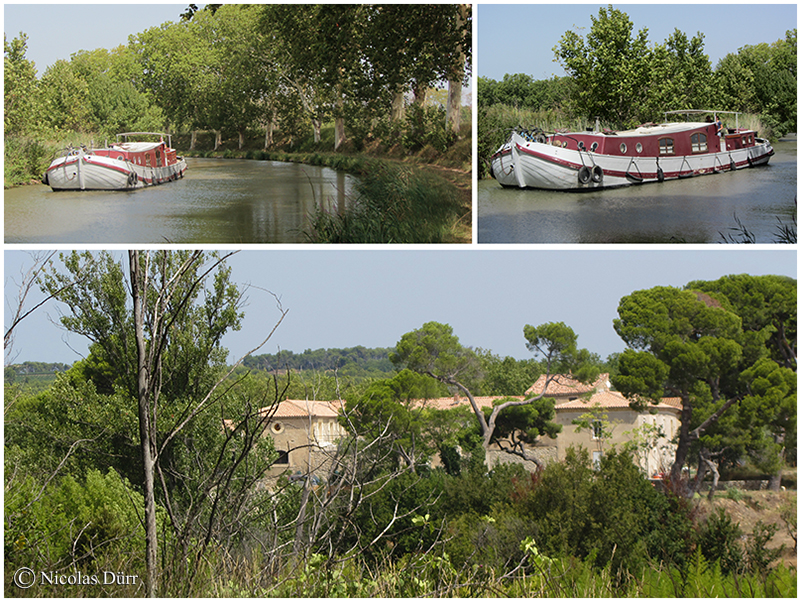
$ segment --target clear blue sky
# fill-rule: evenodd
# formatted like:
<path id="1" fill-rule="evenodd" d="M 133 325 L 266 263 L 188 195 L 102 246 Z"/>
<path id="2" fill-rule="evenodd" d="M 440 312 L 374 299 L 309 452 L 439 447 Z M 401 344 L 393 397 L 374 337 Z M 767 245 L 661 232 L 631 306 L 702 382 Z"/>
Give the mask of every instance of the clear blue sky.
<path id="1" fill-rule="evenodd" d="M 607 7 L 608 3 L 588 4 L 479 4 L 477 12 L 478 31 L 477 62 L 477 75 L 500 81 L 505 74 L 525 73 L 536 79 L 544 79 L 565 74 L 554 58 L 553 49 L 566 31 L 574 30 L 584 38 L 592 26 L 591 16 L 597 16 L 601 7 Z M 700 32 L 704 34 L 705 51 L 715 68 L 720 59 L 746 45 L 774 42 L 785 37 L 786 31 L 797 27 L 797 7 L 795 2 L 784 4 L 763 4 L 754 2 L 746 4 L 613 4 L 614 8 L 625 12 L 633 23 L 634 35 L 646 27 L 651 45 L 664 43 L 677 27 L 690 38 Z"/>
<path id="2" fill-rule="evenodd" d="M 17 37 L 21 31 L 28 35 L 28 59 L 34 61 L 39 77 L 43 74 L 46 68 L 60 59 L 69 60 L 71 55 L 81 50 L 91 51 L 100 48 L 110 49 L 127 44 L 129 35 L 136 34 L 169 21 L 177 22 L 190 2 L 175 4 L 77 4 L 73 3 L 55 4 L 4 4 L 4 32 L 9 40 Z"/>
<path id="3" fill-rule="evenodd" d="M 262 352 L 362 346 L 391 348 L 406 333 L 432 320 L 450 324 L 463 344 L 490 350 L 503 357 L 530 358 L 522 332 L 524 326 L 562 320 L 579 335 L 579 345 L 604 357 L 625 347 L 611 326 L 620 298 L 636 290 L 662 285 L 682 286 L 694 279 L 713 279 L 730 274 L 781 274 L 796 278 L 797 260 L 796 249 L 715 245 L 702 250 L 630 247 L 623 250 L 602 247 L 549 250 L 475 249 L 348 249 L 244 250 L 230 260 L 235 282 L 252 285 L 242 331 L 230 334 L 223 342 L 236 358 L 258 344 L 278 317 L 274 298 L 254 287 L 266 289 L 279 296 L 289 315 Z M 74 335 L 68 335 L 51 323 L 58 318 L 58 305 L 50 303 L 21 326 L 14 347 L 14 363 L 29 360 L 72 363 L 87 351 L 86 341 Z M 6 305 L 14 292 L 13 282 L 22 264 L 31 259 L 26 252 L 5 249 Z"/>

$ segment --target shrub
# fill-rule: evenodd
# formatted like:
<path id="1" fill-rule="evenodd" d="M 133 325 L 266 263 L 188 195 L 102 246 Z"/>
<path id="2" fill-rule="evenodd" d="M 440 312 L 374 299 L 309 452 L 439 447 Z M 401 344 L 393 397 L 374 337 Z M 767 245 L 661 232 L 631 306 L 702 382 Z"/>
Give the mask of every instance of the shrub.
<path id="1" fill-rule="evenodd" d="M 104 570 L 111 565 L 126 564 L 127 573 L 143 573 L 142 566 L 144 558 L 144 532 L 140 525 L 139 514 L 144 505 L 142 496 L 112 469 L 105 474 L 91 469 L 81 483 L 69 475 L 62 478 L 48 490 L 31 477 L 7 487 L 5 498 L 5 557 L 7 574 L 23 566 L 35 566 L 37 571 L 63 570 L 69 567 Z"/>
<path id="2" fill-rule="evenodd" d="M 717 508 L 702 525 L 698 537 L 698 545 L 704 556 L 711 562 L 719 561 L 720 566 L 724 574 L 742 572 L 745 566 L 743 553 L 739 541 L 743 534 L 739 526 L 734 522 L 723 508 Z"/>

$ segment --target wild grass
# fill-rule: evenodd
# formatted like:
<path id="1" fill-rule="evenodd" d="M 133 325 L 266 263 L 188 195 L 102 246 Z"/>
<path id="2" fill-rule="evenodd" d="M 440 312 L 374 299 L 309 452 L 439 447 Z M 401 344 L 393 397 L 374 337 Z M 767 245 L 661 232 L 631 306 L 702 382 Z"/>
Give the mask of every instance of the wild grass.
<path id="1" fill-rule="evenodd" d="M 309 217 L 309 224 L 305 232 L 307 239 L 312 242 L 325 243 L 439 243 L 449 241 L 453 221 L 458 217 L 460 203 L 457 191 L 451 184 L 433 174 L 409 166 L 382 161 L 368 161 L 361 166 L 355 195 L 344 212 L 334 213 L 319 205 Z"/>

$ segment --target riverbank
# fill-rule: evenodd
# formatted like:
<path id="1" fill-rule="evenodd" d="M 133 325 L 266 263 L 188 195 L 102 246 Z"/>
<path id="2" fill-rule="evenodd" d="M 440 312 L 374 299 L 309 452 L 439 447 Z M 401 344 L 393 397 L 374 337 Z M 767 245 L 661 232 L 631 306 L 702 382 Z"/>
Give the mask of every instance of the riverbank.
<path id="1" fill-rule="evenodd" d="M 315 216 L 309 236 L 313 241 L 348 243 L 417 242 L 472 243 L 472 175 L 468 164 L 454 157 L 461 153 L 457 150 L 450 157 L 425 148 L 421 153 L 406 155 L 391 153 L 357 154 L 334 152 L 294 152 L 282 150 L 230 149 L 208 150 L 202 148 L 182 153 L 186 157 L 273 161 L 304 164 L 326 167 L 369 179 L 370 185 L 360 191 L 363 201 L 353 206 L 359 213 L 357 217 L 353 214 L 342 217 L 339 224 L 332 223 L 337 217 L 322 213 Z M 422 226 L 431 230 L 433 215 L 441 223 L 436 226 L 437 233 L 422 234 Z M 398 201 L 409 203 L 401 218 L 397 214 Z M 375 222 L 381 222 L 382 233 L 375 234 Z M 406 231 L 402 239 L 396 238 L 401 225 Z M 395 223 L 395 227 L 386 225 L 388 215 Z M 386 204 L 392 201 L 392 210 L 388 212 Z M 397 181 L 402 182 L 403 189 L 398 191 Z M 355 218 L 361 222 L 359 226 L 353 226 Z M 414 214 L 419 224 L 413 227 Z M 345 233 L 342 228 L 350 227 L 350 233 Z M 408 239 L 408 235 L 415 235 L 416 239 Z"/>

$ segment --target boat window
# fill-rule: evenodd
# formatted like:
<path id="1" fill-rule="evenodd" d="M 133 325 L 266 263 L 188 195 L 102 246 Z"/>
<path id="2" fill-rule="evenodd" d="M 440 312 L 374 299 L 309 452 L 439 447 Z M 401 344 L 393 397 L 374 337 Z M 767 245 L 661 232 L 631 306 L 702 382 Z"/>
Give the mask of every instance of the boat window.
<path id="1" fill-rule="evenodd" d="M 659 152 L 661 155 L 674 154 L 674 143 L 673 139 L 669 138 L 663 138 L 659 140 Z"/>
<path id="2" fill-rule="evenodd" d="M 625 143 L 621 143 L 620 146 L 620 151 L 623 155 L 624 154 L 627 152 L 627 147 Z"/>
<path id="3" fill-rule="evenodd" d="M 643 149 L 641 142 L 636 144 L 636 149 L 637 153 L 641 153 Z"/>
<path id="4" fill-rule="evenodd" d="M 151 165 L 151 155 L 148 153 L 146 153 L 145 156 L 145 165 L 148 167 L 152 166 Z"/>
<path id="5" fill-rule="evenodd" d="M 707 135 L 700 133 L 696 133 L 691 135 L 692 151 L 694 153 L 707 152 Z"/>
<path id="6" fill-rule="evenodd" d="M 598 147 L 598 143 L 597 142 L 593 142 L 590 148 L 591 151 L 594 152 L 596 151 Z"/>

